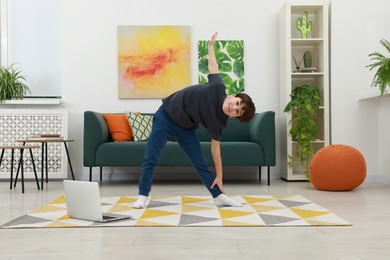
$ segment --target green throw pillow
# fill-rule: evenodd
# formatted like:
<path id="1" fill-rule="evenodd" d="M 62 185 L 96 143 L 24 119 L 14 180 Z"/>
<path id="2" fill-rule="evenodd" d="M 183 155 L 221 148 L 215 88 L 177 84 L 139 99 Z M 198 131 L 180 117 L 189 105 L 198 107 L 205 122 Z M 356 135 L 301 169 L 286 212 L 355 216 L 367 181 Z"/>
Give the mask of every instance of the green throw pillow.
<path id="1" fill-rule="evenodd" d="M 151 132 L 152 126 L 152 121 L 153 117 L 152 116 L 144 115 L 138 114 L 140 113 L 128 112 L 126 110 L 127 117 L 131 126 L 134 138 L 134 141 L 144 141 L 148 140 L 149 137 Z"/>

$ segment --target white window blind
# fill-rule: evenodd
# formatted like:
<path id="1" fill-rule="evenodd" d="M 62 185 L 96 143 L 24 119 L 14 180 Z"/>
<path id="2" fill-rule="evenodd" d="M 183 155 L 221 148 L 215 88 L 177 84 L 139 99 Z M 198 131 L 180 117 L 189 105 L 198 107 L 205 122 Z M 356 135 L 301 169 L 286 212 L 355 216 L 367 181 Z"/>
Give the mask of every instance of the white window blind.
<path id="1" fill-rule="evenodd" d="M 7 18 L 2 17 L 1 34 L 1 61 L 4 66 L 14 64 L 15 68 L 19 68 L 27 80 L 26 84 L 30 87 L 31 91 L 30 97 L 61 97 L 61 0 L 1 0 L 1 14 L 7 16 Z"/>

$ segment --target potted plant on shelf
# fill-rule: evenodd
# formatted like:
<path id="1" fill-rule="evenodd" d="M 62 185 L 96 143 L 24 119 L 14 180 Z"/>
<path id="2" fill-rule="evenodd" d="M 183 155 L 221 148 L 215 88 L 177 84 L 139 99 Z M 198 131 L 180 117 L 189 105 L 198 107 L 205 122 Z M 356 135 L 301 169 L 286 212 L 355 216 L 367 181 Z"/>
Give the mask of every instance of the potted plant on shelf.
<path id="1" fill-rule="evenodd" d="M 294 88 L 291 93 L 291 101 L 285 106 L 284 112 L 292 112 L 292 117 L 289 123 L 291 124 L 291 128 L 289 132 L 293 140 L 296 144 L 296 148 L 291 155 L 289 155 L 288 167 L 293 167 L 298 161 L 305 170 L 307 180 L 310 181 L 309 172 L 309 163 L 315 152 L 311 144 L 311 143 L 317 139 L 317 125 L 315 120 L 320 104 L 320 93 L 318 88 L 314 86 L 310 86 L 305 84 Z"/>
<path id="2" fill-rule="evenodd" d="M 378 69 L 374 77 L 372 82 L 372 86 L 378 86 L 381 94 L 381 96 L 383 96 L 388 86 L 389 88 L 390 86 L 390 57 L 386 57 L 378 52 L 374 52 L 370 54 L 369 55 L 369 56 L 374 63 L 370 64 L 370 65 L 365 66 L 368 67 L 370 71 L 373 69 L 378 67 Z M 390 54 L 390 44 L 387 40 L 383 39 L 379 41 L 387 50 Z"/>
<path id="3" fill-rule="evenodd" d="M 22 99 L 26 94 L 31 92 L 28 86 L 21 81 L 26 81 L 25 77 L 21 75 L 20 69 L 16 69 L 11 65 L 7 67 L 5 66 L 0 66 L 0 104 L 7 100 L 18 99 Z"/>

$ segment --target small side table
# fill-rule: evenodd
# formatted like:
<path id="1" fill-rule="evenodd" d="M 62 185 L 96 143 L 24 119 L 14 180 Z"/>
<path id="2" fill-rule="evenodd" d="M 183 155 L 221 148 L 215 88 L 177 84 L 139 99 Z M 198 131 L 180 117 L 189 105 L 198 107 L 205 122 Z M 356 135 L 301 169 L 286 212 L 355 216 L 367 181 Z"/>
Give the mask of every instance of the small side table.
<path id="1" fill-rule="evenodd" d="M 0 150 L 1 148 L 2 150 L 0 158 L 0 167 L 2 162 L 4 154 L 5 149 L 11 149 L 11 168 L 10 185 L 10 189 L 12 189 L 13 175 L 14 150 L 19 148 L 20 152 L 20 155 L 19 166 L 21 170 L 22 186 L 22 193 L 24 193 L 24 179 L 23 158 L 23 152 L 25 149 L 29 149 L 32 163 L 35 176 L 35 178 L 38 190 L 40 189 L 35 166 L 34 160 L 32 152 L 32 149 L 39 148 L 40 146 L 31 145 L 29 146 L 20 146 L 14 145 L 16 146 L 0 146 Z M 16 179 L 15 182 L 16 184 Z"/>
<path id="2" fill-rule="evenodd" d="M 51 138 L 41 138 L 31 139 L 15 140 L 15 142 L 22 142 L 23 146 L 27 143 L 40 143 L 42 144 L 41 149 L 42 147 L 42 161 L 41 182 L 41 189 L 43 189 L 44 170 L 45 167 L 46 176 L 46 183 L 48 183 L 48 151 L 47 144 L 50 143 L 54 143 L 59 142 L 64 144 L 67 156 L 68 161 L 72 176 L 72 179 L 75 180 L 72 166 L 67 145 L 67 143 L 72 142 L 75 140 L 71 140 L 59 138 L 55 138 L 49 137 Z M 43 166 L 46 162 L 46 167 Z M 16 177 L 15 184 L 16 184 L 17 179 Z"/>

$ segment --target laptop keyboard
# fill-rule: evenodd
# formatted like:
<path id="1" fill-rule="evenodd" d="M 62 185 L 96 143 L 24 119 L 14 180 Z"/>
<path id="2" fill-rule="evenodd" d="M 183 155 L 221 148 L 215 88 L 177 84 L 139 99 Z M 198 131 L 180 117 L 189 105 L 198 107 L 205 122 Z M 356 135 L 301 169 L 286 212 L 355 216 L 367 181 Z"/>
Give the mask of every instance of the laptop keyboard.
<path id="1" fill-rule="evenodd" d="M 105 220 L 114 219 L 115 217 L 103 215 L 103 220 Z"/>

